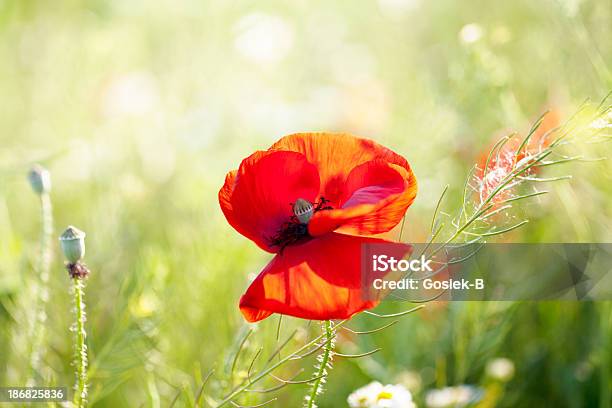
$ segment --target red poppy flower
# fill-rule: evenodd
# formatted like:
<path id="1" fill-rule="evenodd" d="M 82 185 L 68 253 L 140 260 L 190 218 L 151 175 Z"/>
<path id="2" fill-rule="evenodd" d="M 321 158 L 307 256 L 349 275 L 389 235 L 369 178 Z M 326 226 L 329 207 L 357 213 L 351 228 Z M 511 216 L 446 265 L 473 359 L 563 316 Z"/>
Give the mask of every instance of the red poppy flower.
<path id="1" fill-rule="evenodd" d="M 229 172 L 219 194 L 221 208 L 229 223 L 240 233 L 253 241 L 261 248 L 276 255 L 253 282 L 240 301 L 240 308 L 247 321 L 257 321 L 276 313 L 321 320 L 345 318 L 374 306 L 377 302 L 365 299 L 361 290 L 361 244 L 386 241 L 369 236 L 389 231 L 398 224 L 415 198 L 417 189 L 416 180 L 407 161 L 403 157 L 372 141 L 345 134 L 321 133 L 302 133 L 284 137 L 266 151 L 259 151 L 244 159 L 237 170 Z"/>

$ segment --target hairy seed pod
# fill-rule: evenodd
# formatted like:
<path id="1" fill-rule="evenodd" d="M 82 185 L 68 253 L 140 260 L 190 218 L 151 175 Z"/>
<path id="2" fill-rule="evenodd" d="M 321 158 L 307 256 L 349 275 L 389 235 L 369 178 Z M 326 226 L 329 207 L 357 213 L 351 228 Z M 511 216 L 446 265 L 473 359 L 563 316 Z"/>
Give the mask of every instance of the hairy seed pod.
<path id="1" fill-rule="evenodd" d="M 49 171 L 40 165 L 36 164 L 30 170 L 28 174 L 28 179 L 32 188 L 35 193 L 39 195 L 49 193 L 51 189 L 51 179 Z"/>
<path id="2" fill-rule="evenodd" d="M 302 224 L 307 224 L 310 220 L 314 212 L 314 208 L 312 204 L 308 201 L 304 199 L 300 198 L 293 204 L 293 211 L 295 215 Z"/>
<path id="3" fill-rule="evenodd" d="M 66 259 L 71 263 L 75 263 L 81 260 L 85 254 L 85 238 L 86 234 L 82 231 L 70 225 L 62 234 L 59 239 L 61 244 L 62 250 Z"/>

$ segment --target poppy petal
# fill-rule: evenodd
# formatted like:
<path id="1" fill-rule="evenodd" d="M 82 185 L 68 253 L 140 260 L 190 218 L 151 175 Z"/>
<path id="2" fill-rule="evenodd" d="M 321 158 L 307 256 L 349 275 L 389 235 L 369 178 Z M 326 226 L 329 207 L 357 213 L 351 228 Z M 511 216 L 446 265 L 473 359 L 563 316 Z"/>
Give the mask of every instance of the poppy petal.
<path id="1" fill-rule="evenodd" d="M 325 199 L 330 200 L 332 206 L 339 207 L 339 201 L 343 195 L 346 180 L 350 173 L 356 166 L 372 160 L 381 160 L 398 165 L 410 171 L 410 168 L 406 159 L 387 148 L 371 140 L 360 138 L 344 133 L 314 132 L 316 133 L 299 133 L 285 136 L 273 145 L 269 150 L 281 150 L 298 152 L 306 156 L 307 160 L 317 166 L 321 181 L 321 194 Z"/>
<path id="2" fill-rule="evenodd" d="M 340 208 L 316 212 L 309 224 L 309 233 L 313 236 L 318 236 L 333 231 L 349 234 L 362 235 L 372 235 L 386 232 L 390 230 L 400 222 L 407 209 L 415 199 L 417 191 L 416 179 L 413 173 L 400 166 L 377 160 L 373 160 L 362 164 L 354 168 L 346 180 L 344 196 L 340 199 L 341 204 Z"/>
<path id="3" fill-rule="evenodd" d="M 367 243 L 383 243 L 390 242 L 380 239 L 359 237 L 334 233 L 330 233 L 300 245 L 289 246 L 281 253 L 277 254 L 251 284 L 240 300 L 240 309 L 246 320 L 250 322 L 260 321 L 274 313 L 284 314 L 306 319 L 323 320 L 348 318 L 357 313 L 376 306 L 378 302 L 367 298 L 371 295 L 365 292 L 361 268 L 362 256 L 361 245 Z M 401 257 L 410 250 L 410 246 L 404 245 L 398 252 L 397 256 Z"/>
<path id="4" fill-rule="evenodd" d="M 228 221 L 238 232 L 252 240 L 261 248 L 272 253 L 277 252 L 279 248 L 270 245 L 270 240 L 276 235 L 283 224 L 288 221 L 292 215 L 292 204 L 300 197 L 314 203 L 319 191 L 319 176 L 316 167 L 307 161 L 305 156 L 299 153 L 286 151 L 276 151 L 272 152 L 257 152 L 243 160 L 238 170 L 228 173 L 224 185 L 219 192 L 219 200 L 222 210 Z"/>

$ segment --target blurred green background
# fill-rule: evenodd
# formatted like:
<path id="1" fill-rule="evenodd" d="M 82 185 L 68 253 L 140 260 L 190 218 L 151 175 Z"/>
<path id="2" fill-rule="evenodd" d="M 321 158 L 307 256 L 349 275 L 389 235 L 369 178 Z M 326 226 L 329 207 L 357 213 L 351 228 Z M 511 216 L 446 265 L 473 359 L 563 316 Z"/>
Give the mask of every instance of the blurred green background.
<path id="1" fill-rule="evenodd" d="M 406 217 L 405 238 L 416 242 L 425 239 L 432 211 L 445 184 L 450 183 L 450 208 L 457 202 L 468 170 L 494 138 L 509 130 L 524 132 L 540 113 L 551 106 L 568 118 L 587 97 L 599 101 L 612 87 L 612 3 L 608 0 L 518 1 L 513 2 L 396 0 L 345 2 L 310 1 L 90 0 L 0 0 L 0 385 L 23 385 L 28 376 L 27 329 L 35 317 L 27 287 L 35 280 L 40 222 L 38 203 L 26 180 L 28 168 L 39 161 L 52 171 L 55 237 L 70 223 L 88 232 L 86 261 L 92 271 L 87 288 L 91 405 L 114 407 L 192 405 L 207 371 L 216 368 L 202 395 L 216 400 L 232 386 L 225 362 L 244 324 L 237 307 L 238 297 L 270 257 L 229 227 L 219 209 L 216 195 L 227 171 L 237 167 L 242 158 L 291 132 L 314 130 L 346 131 L 372 138 L 406 156 L 418 177 L 420 194 Z M 608 303 L 487 303 L 432 304 L 383 332 L 361 337 L 340 336 L 338 349 L 359 352 L 382 346 L 383 351 L 365 359 L 337 361 L 319 406 L 344 407 L 349 393 L 373 380 L 408 385 L 420 407 L 429 388 L 471 383 L 499 393 L 498 406 L 609 407 L 612 399 L 612 305 Z M 551 196 L 524 206 L 533 222 L 507 239 L 518 242 L 612 242 L 612 163 L 608 161 L 571 166 L 574 180 L 554 185 Z M 72 386 L 71 296 L 58 245 L 54 246 L 44 362 L 47 384 Z M 286 318 L 277 341 L 278 316 L 259 323 L 236 367 L 243 375 L 255 351 L 263 345 L 267 354 L 297 326 L 300 335 L 287 346 L 294 349 L 319 330 L 318 325 Z M 275 407 L 298 407 L 307 387 L 297 384 L 272 395 L 251 394 L 236 401 L 251 406 L 276 396 Z M 493 385 L 484 372 L 486 363 L 497 356 L 512 359 L 517 370 L 510 383 Z M 311 371 L 313 359 L 292 363 L 276 373 L 287 378 L 301 367 Z M 352 328 L 378 328 L 382 322 L 359 315 Z M 380 309 L 401 311 L 410 305 L 388 304 Z M 260 388 L 278 384 L 269 379 Z"/>

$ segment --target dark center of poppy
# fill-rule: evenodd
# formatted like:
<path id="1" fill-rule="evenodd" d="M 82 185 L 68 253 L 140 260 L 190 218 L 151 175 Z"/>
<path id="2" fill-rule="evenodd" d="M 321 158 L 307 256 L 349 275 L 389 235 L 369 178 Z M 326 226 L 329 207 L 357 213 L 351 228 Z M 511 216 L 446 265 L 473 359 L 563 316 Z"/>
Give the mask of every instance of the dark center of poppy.
<path id="1" fill-rule="evenodd" d="M 314 214 L 319 211 L 334 209 L 329 205 L 330 201 L 321 196 L 319 202 L 311 203 L 307 200 L 301 198 L 297 199 L 295 203 L 290 203 L 293 211 L 293 214 L 288 221 L 284 222 L 282 226 L 278 230 L 277 234 L 270 239 L 270 245 L 274 247 L 279 247 L 281 254 L 286 246 L 305 242 L 311 238 L 308 232 L 308 223 Z"/>

